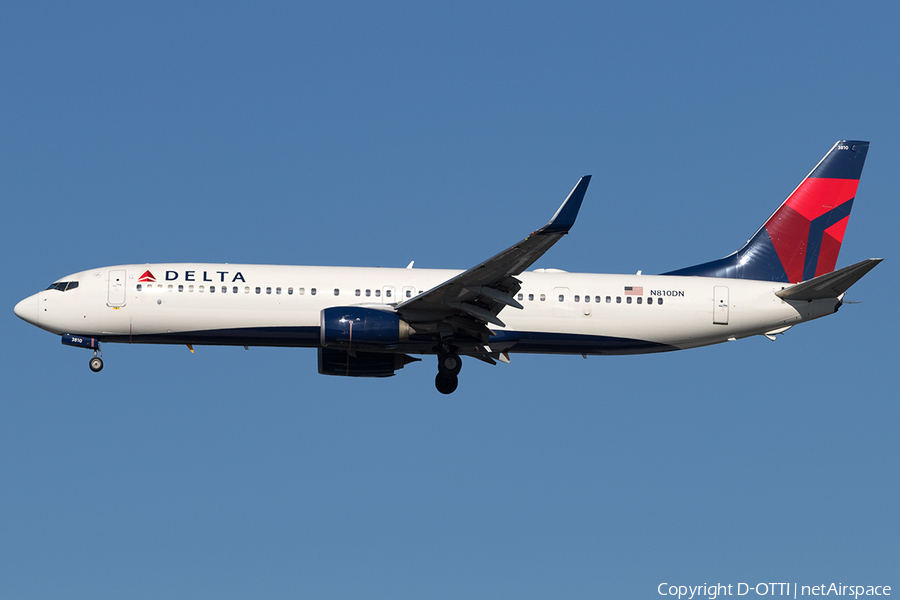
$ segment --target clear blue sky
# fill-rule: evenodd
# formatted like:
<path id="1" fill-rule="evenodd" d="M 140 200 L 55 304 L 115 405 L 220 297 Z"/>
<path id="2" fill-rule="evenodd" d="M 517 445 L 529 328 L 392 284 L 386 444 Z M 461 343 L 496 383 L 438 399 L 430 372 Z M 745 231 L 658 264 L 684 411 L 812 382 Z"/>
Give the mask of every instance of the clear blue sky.
<path id="1" fill-rule="evenodd" d="M 0 598 L 655 598 L 658 583 L 837 582 L 900 587 L 898 349 L 898 215 L 900 9 L 889 3 L 470 3 L 212 3 L 204 6 L 165 2 L 139 6 L 116 3 L 5 3 L 0 10 L 0 152 L 3 394 L 0 403 Z M 183 261 L 382 266 L 469 268 L 545 224 L 581 174 L 595 176 L 575 229 L 535 266 L 594 272 L 661 272 L 724 256 L 746 241 L 837 139 L 872 140 L 838 265 L 878 256 L 887 260 L 852 289 L 840 314 L 795 328 L 773 344 L 762 337 L 710 348 L 652 356 L 599 358 L 519 356 L 494 368 L 467 360 L 458 392 L 446 398 L 433 391 L 434 360 L 413 364 L 386 381 L 318 376 L 314 350 L 106 346 L 102 374 L 87 370 L 88 354 L 15 318 L 13 304 L 68 273 L 110 264 Z"/>

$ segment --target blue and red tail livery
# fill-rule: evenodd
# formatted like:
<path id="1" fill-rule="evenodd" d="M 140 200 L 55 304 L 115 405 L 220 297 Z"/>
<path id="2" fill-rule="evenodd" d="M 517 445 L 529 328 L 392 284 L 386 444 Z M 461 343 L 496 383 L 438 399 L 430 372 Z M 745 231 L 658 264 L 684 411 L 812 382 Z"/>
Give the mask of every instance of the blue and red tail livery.
<path id="1" fill-rule="evenodd" d="M 671 272 L 665 275 L 721 277 L 798 283 L 834 270 L 870 142 L 842 140 L 836 143 L 811 172 L 748 242 L 738 251 L 724 258 Z"/>

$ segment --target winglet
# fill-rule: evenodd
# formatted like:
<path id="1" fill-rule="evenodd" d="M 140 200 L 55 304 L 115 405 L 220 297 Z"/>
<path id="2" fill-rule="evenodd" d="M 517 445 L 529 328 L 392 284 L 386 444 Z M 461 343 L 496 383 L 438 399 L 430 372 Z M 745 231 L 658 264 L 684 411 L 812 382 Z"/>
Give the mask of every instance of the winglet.
<path id="1" fill-rule="evenodd" d="M 591 179 L 591 175 L 585 175 L 579 181 L 562 204 L 549 223 L 535 233 L 567 233 L 574 223 L 578 214 L 588 186 Z"/>

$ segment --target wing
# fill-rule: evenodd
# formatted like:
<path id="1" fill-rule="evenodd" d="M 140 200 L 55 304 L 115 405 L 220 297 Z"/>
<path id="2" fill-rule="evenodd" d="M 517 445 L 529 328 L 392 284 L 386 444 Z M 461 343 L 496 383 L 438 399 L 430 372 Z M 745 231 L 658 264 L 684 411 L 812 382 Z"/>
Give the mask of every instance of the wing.
<path id="1" fill-rule="evenodd" d="M 523 240 L 478 265 L 416 297 L 396 306 L 396 312 L 420 333 L 440 333 L 442 339 L 462 334 L 478 338 L 485 342 L 493 333 L 486 324 L 504 326 L 498 315 L 507 305 L 521 310 L 522 306 L 514 297 L 521 287 L 520 282 L 516 277 L 536 261 L 571 228 L 575 221 L 591 177 L 587 175 L 581 178 L 547 225 L 531 234 Z"/>

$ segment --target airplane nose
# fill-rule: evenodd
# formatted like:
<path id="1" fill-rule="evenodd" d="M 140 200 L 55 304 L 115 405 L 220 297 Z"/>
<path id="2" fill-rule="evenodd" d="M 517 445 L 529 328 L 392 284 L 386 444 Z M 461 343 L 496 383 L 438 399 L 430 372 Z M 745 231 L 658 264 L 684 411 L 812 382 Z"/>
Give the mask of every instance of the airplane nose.
<path id="1" fill-rule="evenodd" d="M 14 307 L 14 311 L 17 316 L 27 322 L 34 325 L 38 325 L 39 305 L 37 295 L 33 295 L 21 301 Z"/>

